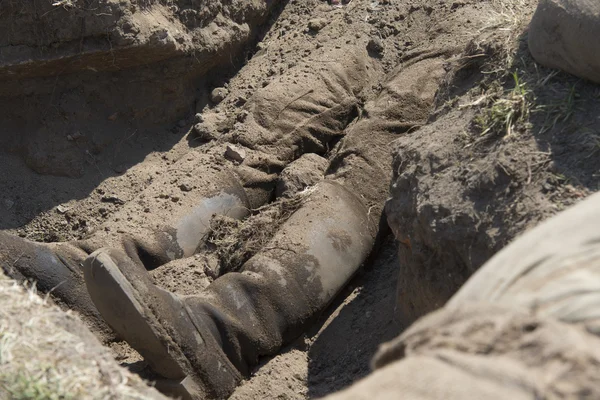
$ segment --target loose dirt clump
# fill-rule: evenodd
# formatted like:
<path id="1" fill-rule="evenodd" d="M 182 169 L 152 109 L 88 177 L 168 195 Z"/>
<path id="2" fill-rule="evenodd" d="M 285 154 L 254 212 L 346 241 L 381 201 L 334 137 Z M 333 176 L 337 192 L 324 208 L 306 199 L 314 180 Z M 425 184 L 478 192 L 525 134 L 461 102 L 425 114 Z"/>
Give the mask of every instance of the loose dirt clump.
<path id="1" fill-rule="evenodd" d="M 228 272 L 239 271 L 243 264 L 261 249 L 265 247 L 278 229 L 309 197 L 312 190 L 309 188 L 290 198 L 281 198 L 269 204 L 254 210 L 252 215 L 243 220 L 237 220 L 226 216 L 216 215 L 211 219 L 210 229 L 206 236 L 203 247 L 202 252 L 215 255 L 218 260 L 217 269 L 211 272 L 215 278 Z"/>
<path id="2" fill-rule="evenodd" d="M 168 169 L 194 152 L 218 154 L 214 159 L 230 163 L 251 194 L 253 185 L 272 185 L 274 192 L 288 165 L 308 152 L 333 164 L 332 150 L 352 153 L 351 140 L 342 143 L 343 133 L 360 131 L 363 121 L 377 117 L 383 121 L 370 135 L 386 132 L 377 144 L 393 152 L 392 176 L 370 176 L 347 185 L 368 185 L 374 180 L 392 181 L 386 219 L 399 242 L 398 247 L 389 240 L 308 332 L 274 358 L 264 360 L 232 396 L 239 399 L 315 398 L 343 388 L 369 373 L 369 361 L 380 343 L 397 335 L 412 319 L 442 305 L 486 260 L 522 231 L 600 188 L 600 123 L 588 116 L 600 114 L 597 86 L 536 64 L 526 50 L 527 22 L 536 4 L 534 0 L 414 0 L 329 2 L 317 0 L 263 1 L 207 1 L 201 6 L 187 0 L 143 1 L 25 1 L 0 1 L 0 34 L 0 75 L 0 169 L 0 229 L 40 242 L 82 239 L 98 228 L 108 232 L 143 215 L 158 221 L 196 189 L 190 184 L 195 160 L 189 158 L 190 171 L 174 173 Z M 302 203 L 310 191 L 274 202 L 254 209 L 245 221 L 215 216 L 205 243 L 194 256 L 169 263 L 150 271 L 157 285 L 183 295 L 198 294 L 219 275 L 236 270 L 270 240 L 272 234 Z M 342 98 L 316 98 L 321 85 L 338 85 L 353 103 L 333 126 L 334 137 L 297 143 L 279 133 L 310 128 L 285 119 L 294 107 L 309 114 Z M 147 373 L 144 362 L 125 343 L 109 343 L 119 362 L 137 372 Z M 353 87 L 356 76 L 310 83 L 352 60 L 369 84 Z M 357 152 L 351 155 L 390 173 L 390 157 L 374 159 Z M 272 92 L 291 83 L 304 86 L 301 94 Z M 138 196 L 156 180 L 164 186 Z M 238 149 L 224 161 L 225 144 Z M 122 212 L 131 203 L 139 205 L 129 214 Z M 399 294 L 396 302 L 396 278 L 400 267 Z M 96 376 L 83 365 L 80 375 Z M 28 304 L 20 304 L 22 315 L 30 312 Z M 319 179 L 329 171 L 320 171 L 309 179 Z M 35 359 L 30 352 L 22 354 L 21 360 Z M 368 204 L 376 212 L 384 204 Z M 343 166 L 335 179 L 344 180 Z M 14 314 L 1 317 L 14 323 Z M 284 161 L 273 154 L 290 156 Z"/>

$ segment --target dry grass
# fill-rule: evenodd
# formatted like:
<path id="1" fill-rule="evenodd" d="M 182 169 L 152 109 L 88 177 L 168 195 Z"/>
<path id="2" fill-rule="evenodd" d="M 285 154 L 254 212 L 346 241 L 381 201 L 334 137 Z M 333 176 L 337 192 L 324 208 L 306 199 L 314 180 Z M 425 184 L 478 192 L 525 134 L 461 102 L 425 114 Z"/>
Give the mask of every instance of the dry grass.
<path id="1" fill-rule="evenodd" d="M 26 289 L 4 276 L 0 275 L 0 370 L 0 398 L 7 398 L 19 400 L 90 399 L 166 399 L 126 370 L 117 365 L 107 349 L 103 348 L 85 328 L 80 320 L 73 313 L 66 313 L 37 294 L 34 287 Z"/>
<path id="2" fill-rule="evenodd" d="M 475 123 L 481 130 L 481 136 L 491 135 L 492 136 L 510 136 L 519 130 L 526 129 L 529 119 L 533 102 L 533 95 L 525 82 L 521 81 L 517 72 L 513 72 L 514 87 L 510 90 L 503 92 L 498 97 L 490 97 L 491 101 L 487 102 L 487 107 L 483 107 L 481 111 L 475 118 Z"/>
<path id="3" fill-rule="evenodd" d="M 52 3 L 52 5 L 56 7 L 73 8 L 77 6 L 78 0 L 58 0 Z"/>
<path id="4" fill-rule="evenodd" d="M 535 94 L 543 88 L 547 91 L 551 81 L 557 76 L 558 71 L 541 67 L 535 62 L 529 53 L 526 42 L 526 27 L 531 18 L 533 10 L 537 3 L 530 0 L 490 0 L 493 7 L 488 23 L 470 46 L 469 54 L 479 55 L 484 58 L 480 70 L 484 76 L 482 88 L 474 101 L 460 107 L 473 107 L 478 110 L 473 122 L 481 137 L 474 140 L 468 146 L 496 137 L 508 137 L 531 128 L 530 119 L 533 115 L 544 115 L 545 121 L 540 129 L 541 133 L 554 128 L 559 123 L 567 121 L 573 113 L 577 94 L 573 86 L 568 93 L 556 93 L 551 102 L 542 103 Z"/>
<path id="5" fill-rule="evenodd" d="M 212 271 L 216 277 L 225 273 L 239 270 L 243 264 L 269 242 L 277 230 L 306 200 L 313 191 L 309 188 L 291 198 L 281 198 L 272 203 L 259 208 L 251 216 L 244 220 L 237 220 L 224 216 L 214 216 L 212 220 L 210 230 L 205 237 L 206 251 L 215 253 L 219 260 L 219 271 Z"/>
<path id="6" fill-rule="evenodd" d="M 495 68 L 488 72 L 500 73 L 510 68 L 514 61 L 515 56 L 517 56 L 518 38 L 522 33 L 526 24 L 530 21 L 532 12 L 531 6 L 532 0 L 491 0 L 492 9 L 488 23 L 481 31 L 495 31 L 501 33 L 496 38 L 502 38 L 498 47 L 500 51 L 495 60 Z"/>

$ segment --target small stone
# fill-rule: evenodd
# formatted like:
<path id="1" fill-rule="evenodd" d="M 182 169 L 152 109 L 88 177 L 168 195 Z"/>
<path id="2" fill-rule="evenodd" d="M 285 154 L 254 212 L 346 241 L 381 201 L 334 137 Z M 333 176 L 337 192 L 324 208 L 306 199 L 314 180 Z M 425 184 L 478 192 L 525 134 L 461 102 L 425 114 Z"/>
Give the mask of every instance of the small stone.
<path id="1" fill-rule="evenodd" d="M 65 214 L 68 210 L 69 208 L 65 206 L 61 205 L 58 205 L 57 208 L 57 212 L 61 214 Z"/>
<path id="2" fill-rule="evenodd" d="M 173 202 L 177 202 L 181 199 L 177 196 L 171 196 L 171 201 Z"/>
<path id="3" fill-rule="evenodd" d="M 225 156 L 230 159 L 241 163 L 245 160 L 246 156 L 246 151 L 242 148 L 232 145 L 227 145 Z"/>
<path id="4" fill-rule="evenodd" d="M 102 202 L 112 203 L 114 204 L 121 205 L 125 204 L 125 201 L 124 201 L 117 196 L 115 195 L 103 195 L 101 199 Z"/>
<path id="5" fill-rule="evenodd" d="M 79 139 L 84 136 L 79 132 L 75 132 L 75 133 L 67 135 L 67 140 L 70 141 L 75 141 Z"/>
<path id="6" fill-rule="evenodd" d="M 218 87 L 220 88 L 215 88 L 211 93 L 210 98 L 211 102 L 215 104 L 219 104 L 228 94 L 228 90 L 222 87 Z"/>
<path id="7" fill-rule="evenodd" d="M 244 122 L 248 116 L 249 114 L 250 113 L 246 110 L 244 110 L 237 115 L 237 120 L 240 122 Z"/>
<path id="8" fill-rule="evenodd" d="M 187 184 L 188 183 L 184 183 L 179 186 L 179 187 L 181 191 L 186 192 L 190 192 L 192 189 L 191 185 Z"/>
<path id="9" fill-rule="evenodd" d="M 202 114 L 201 113 L 197 113 L 196 115 L 195 113 L 195 121 L 196 123 L 200 123 L 204 122 L 204 119 Z"/>
<path id="10" fill-rule="evenodd" d="M 369 41 L 367 45 L 367 50 L 371 53 L 379 56 L 383 53 L 384 49 L 384 47 L 383 43 L 381 39 L 377 37 L 372 37 Z"/>
<path id="11" fill-rule="evenodd" d="M 311 19 L 308 23 L 308 28 L 313 31 L 317 32 L 324 28 L 327 24 L 327 20 L 324 18 L 314 18 L 316 19 Z"/>

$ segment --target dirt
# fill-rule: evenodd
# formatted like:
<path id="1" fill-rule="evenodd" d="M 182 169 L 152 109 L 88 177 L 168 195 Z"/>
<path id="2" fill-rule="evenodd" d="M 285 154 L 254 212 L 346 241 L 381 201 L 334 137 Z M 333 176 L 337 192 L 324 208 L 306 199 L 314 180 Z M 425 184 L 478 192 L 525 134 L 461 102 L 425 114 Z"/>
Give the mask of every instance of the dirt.
<path id="1" fill-rule="evenodd" d="M 522 2 L 519 8 L 520 19 L 499 21 L 510 29 L 485 32 L 472 40 L 461 58 L 448 66 L 450 71 L 426 126 L 397 140 L 394 145 L 394 172 L 390 199 L 387 204 L 388 221 L 398 238 L 405 240 L 400 247 L 401 263 L 407 267 L 400 271 L 398 291 L 399 317 L 406 324 L 443 305 L 483 263 L 522 232 L 599 190 L 600 157 L 598 151 L 598 122 L 588 117 L 598 112 L 597 86 L 559 71 L 545 68 L 534 61 L 527 48 L 527 23 L 535 8 L 536 2 Z"/>
<path id="2" fill-rule="evenodd" d="M 157 391 L 149 387 L 137 376 L 120 367 L 115 361 L 110 351 L 102 345 L 74 313 L 67 313 L 51 303 L 48 298 L 39 296 L 34 287 L 25 288 L 17 284 L 0 272 L 0 298 L 2 302 L 2 329 L 3 341 L 1 346 L 3 355 L 0 365 L 0 398 L 89 398 L 91 392 L 95 398 L 141 398 L 159 400 L 167 400 Z"/>
<path id="3" fill-rule="evenodd" d="M 355 94 L 360 100 L 356 117 L 384 114 L 390 121 L 403 121 L 387 143 L 394 156 L 391 175 L 372 178 L 391 182 L 391 196 L 386 205 L 387 219 L 400 244 L 388 237 L 376 256 L 344 290 L 310 331 L 273 358 L 266 359 L 231 397 L 258 399 L 299 399 L 320 397 L 345 387 L 369 373 L 369 363 L 379 344 L 396 336 L 412 319 L 442 305 L 475 270 L 518 233 L 599 189 L 600 162 L 596 121 L 587 116 L 597 114 L 598 87 L 537 65 L 528 54 L 523 37 L 535 1 L 355 0 L 336 5 L 316 0 L 277 2 L 210 1 L 200 8 L 192 1 L 78 1 L 58 7 L 34 2 L 0 4 L 0 30 L 13 32 L 0 40 L 0 120 L 4 121 L 0 133 L 0 229 L 35 241 L 48 242 L 82 239 L 95 230 L 115 228 L 114 216 L 154 181 L 168 182 L 149 196 L 169 205 L 191 189 L 182 173 L 171 178 L 168 168 L 191 151 L 220 151 L 224 143 L 236 143 L 230 162 L 252 166 L 262 174 L 259 180 L 278 179 L 279 172 L 295 186 L 315 183 L 323 174 L 323 165 L 338 137 L 313 152 L 315 171 L 295 171 L 285 165 L 303 155 L 283 140 L 277 146 L 250 146 L 244 135 L 262 134 L 243 130 L 257 114 L 247 106 L 252 96 L 284 81 L 301 82 L 318 68 L 331 69 L 348 61 L 357 48 L 366 53 L 370 81 Z M 151 272 L 158 285 L 183 295 L 195 294 L 218 276 L 221 259 L 202 254 L 171 262 Z M 490 112 L 499 99 L 508 99 L 532 112 L 517 109 L 513 132 L 495 124 Z M 148 378 L 145 362 L 123 342 L 108 343 L 119 362 Z M 436 92 L 434 108 L 427 112 L 427 94 Z M 515 86 L 525 89 L 512 98 Z M 372 162 L 389 164 L 391 157 Z M 398 301 L 396 293 L 399 265 L 400 272 Z M 413 96 L 416 86 L 424 96 Z M 309 87 L 306 96 L 319 89 Z M 403 79 L 394 80 L 404 70 Z"/>

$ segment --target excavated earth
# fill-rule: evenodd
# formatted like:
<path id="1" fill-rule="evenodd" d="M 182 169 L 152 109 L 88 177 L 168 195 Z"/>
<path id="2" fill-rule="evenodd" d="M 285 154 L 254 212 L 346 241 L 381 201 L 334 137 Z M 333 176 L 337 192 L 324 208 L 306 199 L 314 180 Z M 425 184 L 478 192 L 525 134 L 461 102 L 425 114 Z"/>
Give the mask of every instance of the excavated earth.
<path id="1" fill-rule="evenodd" d="M 111 230 L 110 217 L 157 179 L 170 183 L 145 196 L 166 210 L 190 189 L 182 175 L 164 176 L 169 166 L 192 150 L 199 152 L 221 138 L 244 145 L 243 137 L 234 136 L 248 114 L 253 95 L 284 79 L 305 78 L 357 54 L 369 65 L 372 83 L 354 95 L 361 101 L 357 119 L 384 112 L 391 122 L 400 122 L 389 141 L 389 157 L 371 162 L 382 164 L 382 175 L 371 178 L 390 183 L 390 194 L 384 210 L 391 230 L 378 251 L 337 298 L 313 328 L 273 358 L 266 359 L 231 397 L 242 399 L 299 399 L 320 397 L 345 387 L 370 372 L 370 360 L 379 344 L 398 335 L 413 319 L 439 307 L 491 256 L 521 232 L 599 189 L 600 163 L 599 119 L 588 117 L 599 113 L 598 86 L 536 64 L 526 49 L 527 25 L 537 3 L 533 0 L 357 0 L 334 2 L 315 0 L 264 1 L 126 0 L 33 0 L 0 2 L 0 229 L 41 243 L 81 239 L 96 229 Z M 215 278 L 213 261 L 191 256 L 151 271 L 157 284 L 184 295 L 199 291 Z M 151 380 L 143 359 L 124 342 L 107 342 L 119 363 Z M 299 164 L 299 178 L 313 183 L 322 177 L 329 148 Z M 496 123 L 492 112 L 502 99 L 509 99 L 515 118 L 510 128 Z M 300 184 L 281 175 L 278 188 Z"/>

